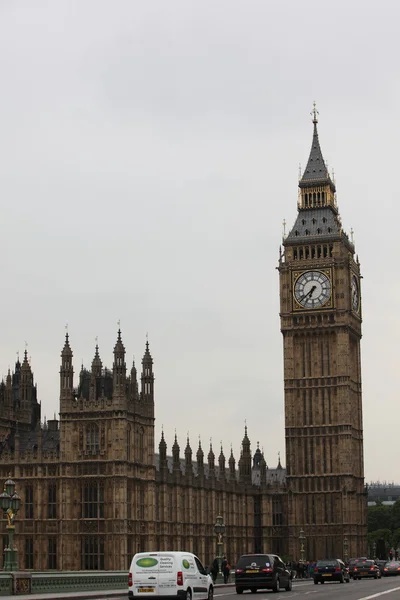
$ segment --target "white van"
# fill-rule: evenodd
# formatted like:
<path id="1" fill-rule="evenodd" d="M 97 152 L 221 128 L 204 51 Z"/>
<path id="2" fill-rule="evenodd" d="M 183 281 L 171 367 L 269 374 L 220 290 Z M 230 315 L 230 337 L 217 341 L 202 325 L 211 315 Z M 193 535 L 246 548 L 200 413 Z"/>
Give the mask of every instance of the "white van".
<path id="1" fill-rule="evenodd" d="M 141 597 L 173 598 L 183 600 L 213 600 L 213 582 L 211 577 L 206 571 L 199 559 L 192 553 L 168 551 L 164 552 L 146 552 L 138 553 L 132 558 L 128 579 L 128 595 L 130 599 Z"/>

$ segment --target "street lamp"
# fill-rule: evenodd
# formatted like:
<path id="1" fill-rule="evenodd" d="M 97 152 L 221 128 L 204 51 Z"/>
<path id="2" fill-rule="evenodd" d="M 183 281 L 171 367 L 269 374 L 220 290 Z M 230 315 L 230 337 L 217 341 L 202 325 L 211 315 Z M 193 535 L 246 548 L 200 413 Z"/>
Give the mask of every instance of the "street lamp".
<path id="1" fill-rule="evenodd" d="M 346 535 L 343 540 L 344 558 L 345 563 L 347 564 L 348 556 L 348 540 Z"/>
<path id="2" fill-rule="evenodd" d="M 300 547 L 300 559 L 303 563 L 304 561 L 304 546 L 306 538 L 306 537 L 303 530 L 301 530 L 299 535 Z"/>
<path id="3" fill-rule="evenodd" d="M 18 571 L 18 565 L 17 550 L 14 546 L 13 540 L 15 528 L 14 521 L 17 514 L 20 508 L 21 500 L 19 496 L 15 491 L 15 483 L 9 478 L 4 485 L 4 491 L 0 495 L 0 507 L 3 511 L 3 515 L 7 517 L 8 523 L 6 527 L 8 534 L 8 547 L 5 548 L 4 553 L 5 554 L 4 567 L 4 571 Z"/>
<path id="4" fill-rule="evenodd" d="M 217 516 L 216 521 L 214 528 L 215 533 L 217 537 L 217 556 L 219 568 L 219 573 L 221 573 L 222 558 L 223 552 L 223 535 L 225 530 L 225 526 L 223 522 L 223 516 Z"/>

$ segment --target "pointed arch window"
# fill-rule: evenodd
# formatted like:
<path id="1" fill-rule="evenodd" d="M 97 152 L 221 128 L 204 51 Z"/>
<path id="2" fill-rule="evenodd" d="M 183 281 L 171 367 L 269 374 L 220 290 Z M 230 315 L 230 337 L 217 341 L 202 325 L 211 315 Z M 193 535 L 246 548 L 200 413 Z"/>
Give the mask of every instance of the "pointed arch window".
<path id="1" fill-rule="evenodd" d="M 95 454 L 99 452 L 99 430 L 98 425 L 94 423 L 89 423 L 86 428 L 86 451 L 92 454 Z"/>
<path id="2" fill-rule="evenodd" d="M 145 461 L 144 460 L 144 429 L 141 425 L 139 428 L 138 426 L 136 430 L 135 441 L 135 457 L 136 461 L 141 462 Z"/>

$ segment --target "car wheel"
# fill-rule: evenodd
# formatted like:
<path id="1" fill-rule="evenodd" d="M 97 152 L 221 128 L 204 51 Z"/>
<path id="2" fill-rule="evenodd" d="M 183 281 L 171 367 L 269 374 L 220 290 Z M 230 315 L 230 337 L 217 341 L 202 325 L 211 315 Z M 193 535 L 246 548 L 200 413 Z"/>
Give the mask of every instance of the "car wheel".
<path id="1" fill-rule="evenodd" d="M 292 589 L 292 580 L 289 578 L 288 577 L 288 582 L 285 588 L 286 591 L 291 591 Z"/>
<path id="2" fill-rule="evenodd" d="M 277 593 L 279 591 L 280 585 L 279 577 L 277 576 L 273 587 L 272 590 L 273 592 Z"/>
<path id="3" fill-rule="evenodd" d="M 318 585 L 318 582 L 315 578 L 314 580 L 314 584 L 317 585 Z"/>
<path id="4" fill-rule="evenodd" d="M 208 596 L 208 600 L 213 600 L 213 586 L 211 586 L 209 587 Z"/>
<path id="5" fill-rule="evenodd" d="M 241 588 L 236 587 L 236 592 L 237 594 L 241 594 L 243 593 L 243 589 Z"/>
<path id="6" fill-rule="evenodd" d="M 188 588 L 186 592 L 186 600 L 192 600 L 192 593 L 190 588 Z"/>

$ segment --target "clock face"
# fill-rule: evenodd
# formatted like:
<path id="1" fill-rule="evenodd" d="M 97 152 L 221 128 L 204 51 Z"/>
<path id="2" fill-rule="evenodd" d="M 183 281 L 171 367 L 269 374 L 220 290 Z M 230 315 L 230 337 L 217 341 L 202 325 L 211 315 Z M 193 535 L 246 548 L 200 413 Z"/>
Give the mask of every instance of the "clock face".
<path id="1" fill-rule="evenodd" d="M 299 275 L 295 282 L 294 291 L 295 297 L 298 303 L 303 307 L 307 309 L 313 309 L 321 307 L 331 298 L 331 283 L 329 277 L 324 273 L 320 271 L 308 271 Z"/>
<path id="2" fill-rule="evenodd" d="M 352 309 L 356 312 L 360 311 L 359 310 L 360 302 L 359 289 L 358 282 L 357 278 L 354 276 L 352 277 L 351 286 L 351 295 Z"/>

